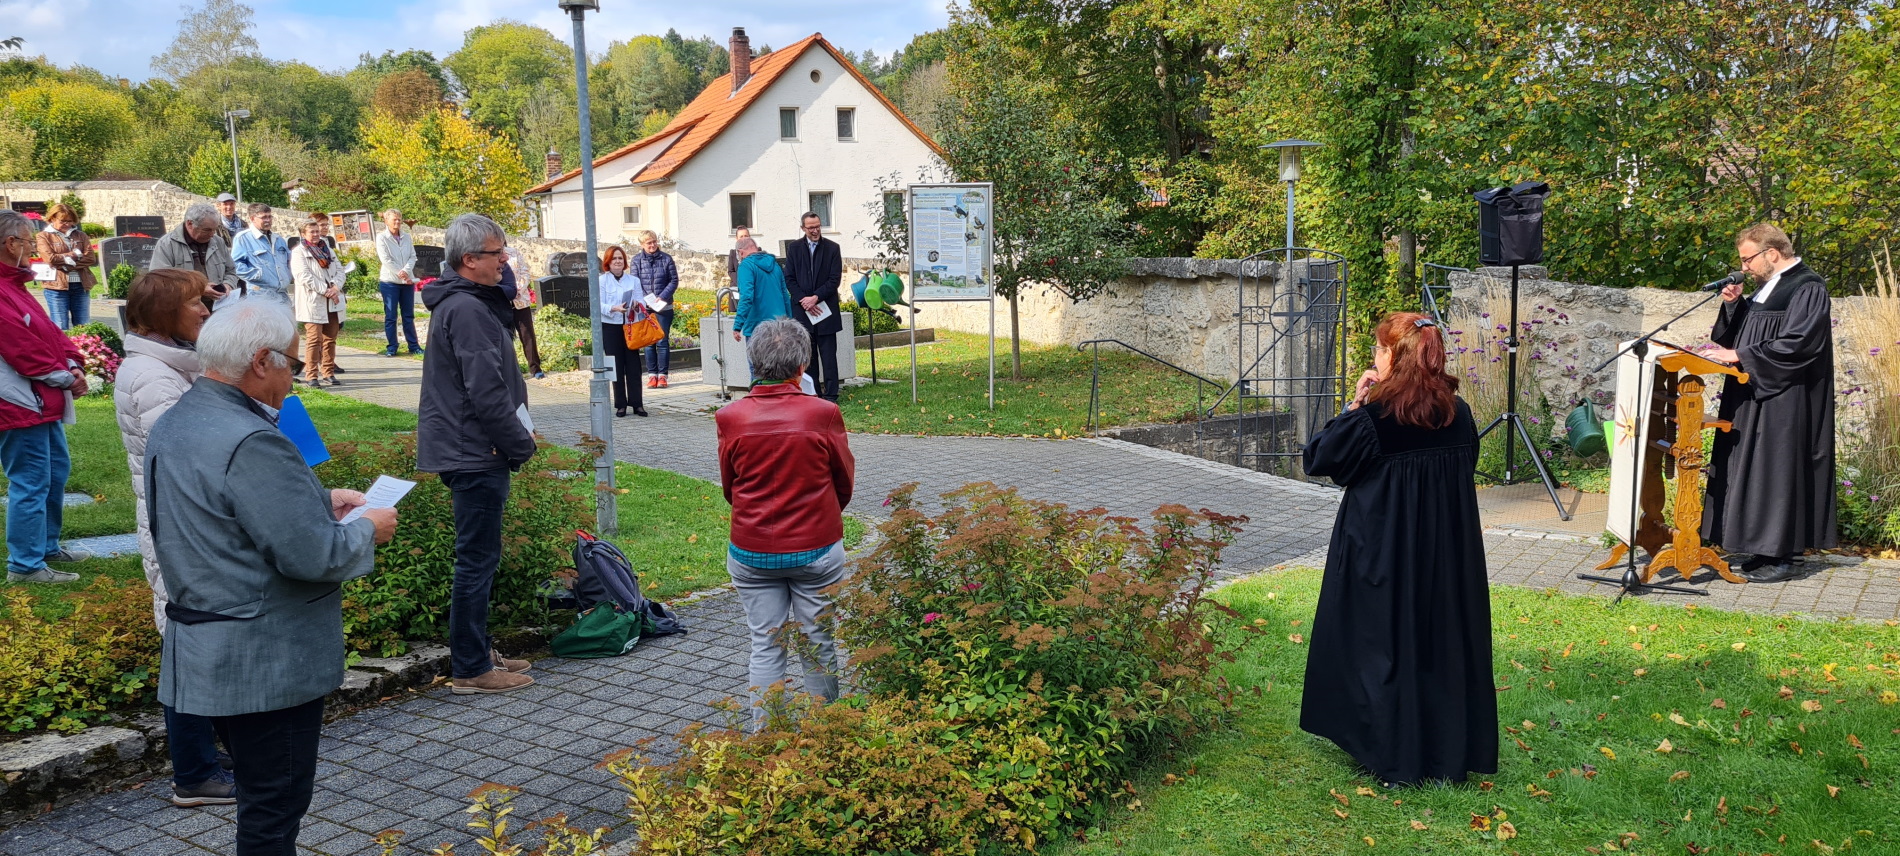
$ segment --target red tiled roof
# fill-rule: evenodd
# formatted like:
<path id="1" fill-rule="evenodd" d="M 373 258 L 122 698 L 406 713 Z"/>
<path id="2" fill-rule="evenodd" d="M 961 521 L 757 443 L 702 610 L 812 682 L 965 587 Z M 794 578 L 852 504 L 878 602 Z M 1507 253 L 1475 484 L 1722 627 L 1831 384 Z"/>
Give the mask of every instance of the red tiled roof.
<path id="1" fill-rule="evenodd" d="M 731 74 L 723 75 L 710 84 L 659 132 L 594 160 L 596 168 L 676 136 L 650 163 L 631 178 L 630 183 L 642 183 L 666 179 L 726 130 L 789 68 L 813 45 L 821 47 L 935 153 L 942 154 L 941 148 L 897 108 L 851 61 L 817 33 L 798 42 L 752 61 L 751 75 L 738 93 L 731 92 Z M 529 195 L 544 192 L 581 174 L 578 168 L 526 191 Z"/>

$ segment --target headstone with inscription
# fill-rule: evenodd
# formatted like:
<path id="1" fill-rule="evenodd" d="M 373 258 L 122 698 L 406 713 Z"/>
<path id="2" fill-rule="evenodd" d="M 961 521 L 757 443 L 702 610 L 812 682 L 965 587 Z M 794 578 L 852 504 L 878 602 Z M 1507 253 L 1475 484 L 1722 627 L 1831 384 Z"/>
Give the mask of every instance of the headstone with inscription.
<path id="1" fill-rule="evenodd" d="M 548 264 L 548 271 L 550 276 L 576 276 L 585 277 L 590 260 L 585 252 L 565 252 L 550 254 Z"/>
<path id="2" fill-rule="evenodd" d="M 444 249 L 438 246 L 415 244 L 414 248 L 416 255 L 416 263 L 414 269 L 415 278 L 419 280 L 441 276 L 444 260 Z"/>
<path id="3" fill-rule="evenodd" d="M 148 269 L 157 241 L 157 237 L 125 236 L 100 239 L 96 247 L 102 268 L 108 275 L 121 264 L 129 264 L 141 272 Z"/>
<path id="4" fill-rule="evenodd" d="M 536 281 L 542 304 L 555 306 L 582 319 L 587 319 L 591 316 L 588 295 L 588 283 L 585 276 L 556 276 L 541 277 Z"/>
<path id="5" fill-rule="evenodd" d="M 17 200 L 9 202 L 9 207 L 13 210 L 24 214 L 29 213 L 44 215 L 48 207 L 48 203 L 41 201 L 30 201 Z"/>
<path id="6" fill-rule="evenodd" d="M 152 238 L 162 237 L 166 230 L 165 222 L 163 216 L 116 216 L 114 222 L 116 236 L 140 235 Z"/>

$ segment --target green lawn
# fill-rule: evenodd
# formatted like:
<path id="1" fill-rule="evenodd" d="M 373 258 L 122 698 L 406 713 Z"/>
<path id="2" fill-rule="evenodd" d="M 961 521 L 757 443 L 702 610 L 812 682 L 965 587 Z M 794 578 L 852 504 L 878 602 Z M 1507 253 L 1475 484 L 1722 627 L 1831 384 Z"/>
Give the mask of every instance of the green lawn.
<path id="1" fill-rule="evenodd" d="M 1111 801 L 1100 827 L 1047 850 L 1061 856 L 1163 854 L 1501 853 L 1802 854 L 1900 852 L 1900 827 L 1894 823 L 1900 756 L 1900 628 L 1722 612 L 1496 588 L 1492 596 L 1502 769 L 1468 784 L 1383 791 L 1336 747 L 1297 729 L 1306 645 L 1318 589 L 1320 572 L 1298 569 L 1237 584 L 1218 595 L 1262 631 L 1226 676 L 1241 690 L 1233 724 L 1146 768 L 1130 794 Z"/>
<path id="2" fill-rule="evenodd" d="M 996 410 L 988 409 L 988 340 L 985 336 L 937 330 L 937 343 L 918 345 L 918 403 L 911 403 L 910 352 L 902 333 L 879 335 L 878 375 L 885 383 L 847 388 L 840 399 L 849 429 L 857 432 L 947 435 L 1073 436 L 1087 432 L 1092 356 L 1075 348 L 1024 345 L 1022 380 L 1010 380 L 1009 341 L 997 341 Z M 1152 361 L 1128 352 L 1104 347 L 1101 352 L 1101 426 L 1183 421 L 1190 417 L 1196 405 L 1196 385 L 1207 391 L 1202 406 L 1211 406 L 1218 392 Z M 871 377 L 869 349 L 859 348 L 857 372 L 862 377 Z"/>

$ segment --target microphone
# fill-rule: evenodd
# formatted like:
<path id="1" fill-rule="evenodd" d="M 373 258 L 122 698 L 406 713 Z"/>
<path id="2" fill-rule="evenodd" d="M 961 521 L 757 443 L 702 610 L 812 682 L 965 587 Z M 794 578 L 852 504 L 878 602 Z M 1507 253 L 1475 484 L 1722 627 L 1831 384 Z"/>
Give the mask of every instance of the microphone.
<path id="1" fill-rule="evenodd" d="M 1699 291 L 1706 292 L 1717 291 L 1730 284 L 1741 283 L 1745 281 L 1745 274 L 1739 271 L 1730 273 L 1724 277 L 1701 286 Z"/>

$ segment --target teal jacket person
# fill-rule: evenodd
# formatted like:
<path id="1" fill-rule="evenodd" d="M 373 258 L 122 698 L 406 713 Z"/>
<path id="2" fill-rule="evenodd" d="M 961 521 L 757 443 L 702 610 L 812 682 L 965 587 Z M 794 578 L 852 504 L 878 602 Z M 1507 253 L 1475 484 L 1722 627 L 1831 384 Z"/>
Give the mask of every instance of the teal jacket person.
<path id="1" fill-rule="evenodd" d="M 736 313 L 736 330 L 749 339 L 760 324 L 775 318 L 785 317 L 790 314 L 790 303 L 783 272 L 773 255 L 760 251 L 746 256 L 739 263 L 737 276 L 738 294 Z"/>

